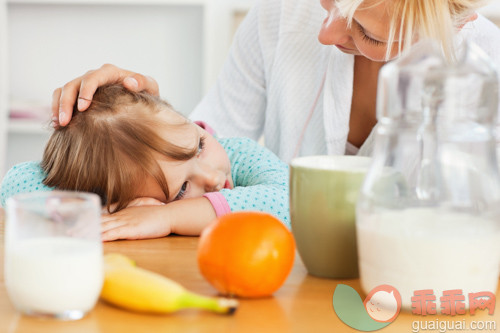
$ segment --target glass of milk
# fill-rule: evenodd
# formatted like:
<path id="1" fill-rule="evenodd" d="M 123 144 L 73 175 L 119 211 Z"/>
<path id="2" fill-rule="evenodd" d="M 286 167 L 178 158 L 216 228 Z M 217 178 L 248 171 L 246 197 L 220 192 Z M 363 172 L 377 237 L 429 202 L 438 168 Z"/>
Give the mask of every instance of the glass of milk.
<path id="1" fill-rule="evenodd" d="M 377 102 L 377 115 L 378 119 L 372 165 L 366 176 L 358 201 L 356 213 L 356 225 L 361 285 L 367 294 L 377 285 L 387 284 L 396 288 L 401 295 L 403 308 L 409 310 L 418 305 L 411 301 L 416 291 L 431 290 L 440 312 L 440 302 L 446 291 L 460 290 L 467 308 L 470 294 L 485 292 L 496 294 L 499 275 L 500 253 L 500 176 L 497 163 L 494 130 L 498 105 L 498 76 L 491 62 L 477 46 L 464 44 L 457 52 L 454 59 L 443 57 L 440 46 L 424 41 L 396 60 L 385 65 L 380 72 Z"/>
<path id="2" fill-rule="evenodd" d="M 94 307 L 99 296 L 103 281 L 103 266 L 102 245 L 100 235 L 100 200 L 98 196 L 90 193 L 63 191 L 52 191 L 22 194 L 8 199 L 6 209 L 5 252 L 5 282 L 9 298 L 15 307 L 24 314 L 32 316 L 54 318 L 64 320 L 73 320 L 80 319 Z"/>

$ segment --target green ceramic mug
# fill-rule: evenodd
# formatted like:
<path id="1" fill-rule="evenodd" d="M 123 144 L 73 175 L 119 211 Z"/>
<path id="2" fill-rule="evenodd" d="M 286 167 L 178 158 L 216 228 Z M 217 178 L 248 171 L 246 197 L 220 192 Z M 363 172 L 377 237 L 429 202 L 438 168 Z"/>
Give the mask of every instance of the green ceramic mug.
<path id="1" fill-rule="evenodd" d="M 366 173 L 371 162 L 371 158 L 358 156 L 308 156 L 294 159 L 291 163 L 290 174 L 290 209 L 292 230 L 299 254 L 309 273 L 316 276 L 330 278 L 353 278 L 358 277 L 358 268 L 355 223 L 355 211 L 357 199 Z"/>

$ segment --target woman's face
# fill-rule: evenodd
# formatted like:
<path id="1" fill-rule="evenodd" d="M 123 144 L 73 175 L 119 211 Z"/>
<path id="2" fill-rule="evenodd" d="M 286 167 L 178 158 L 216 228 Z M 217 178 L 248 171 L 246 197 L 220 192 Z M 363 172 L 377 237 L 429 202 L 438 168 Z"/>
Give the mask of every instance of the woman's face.
<path id="1" fill-rule="evenodd" d="M 395 57 L 398 52 L 398 41 L 393 42 L 392 45 L 388 45 L 387 41 L 389 34 L 389 27 L 390 17 L 386 7 L 388 3 L 377 0 L 365 0 L 358 8 L 354 14 L 350 28 L 346 19 L 341 16 L 334 0 L 320 0 L 322 6 L 327 12 L 327 16 L 323 22 L 318 38 L 321 43 L 325 45 L 334 45 L 340 50 L 345 53 L 363 56 L 374 61 L 386 61 L 385 57 L 387 48 L 391 48 L 391 58 Z"/>

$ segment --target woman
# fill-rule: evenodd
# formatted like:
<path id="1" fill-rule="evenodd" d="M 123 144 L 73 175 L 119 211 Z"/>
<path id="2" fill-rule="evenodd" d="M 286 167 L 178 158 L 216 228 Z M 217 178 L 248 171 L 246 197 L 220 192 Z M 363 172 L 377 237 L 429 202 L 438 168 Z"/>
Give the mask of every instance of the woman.
<path id="1" fill-rule="evenodd" d="M 466 0 L 323 0 L 319 3 L 308 0 L 262 0 L 250 11 L 237 33 L 228 58 L 215 85 L 189 117 L 209 122 L 221 136 L 246 136 L 256 140 L 264 133 L 265 145 L 287 163 L 296 155 L 329 154 L 351 154 L 370 155 L 373 129 L 377 122 L 375 109 L 378 71 L 383 64 L 421 38 L 430 37 L 440 40 L 446 55 L 453 58 L 453 42 L 474 41 L 500 66 L 500 30 L 492 23 L 475 12 L 481 1 Z M 97 86 L 111 82 L 121 82 L 128 89 L 158 94 L 158 86 L 153 79 L 108 64 L 97 70 L 91 71 L 56 90 L 53 97 L 53 120 L 63 126 L 69 122 L 73 103 L 78 98 L 78 110 L 86 110 Z"/>

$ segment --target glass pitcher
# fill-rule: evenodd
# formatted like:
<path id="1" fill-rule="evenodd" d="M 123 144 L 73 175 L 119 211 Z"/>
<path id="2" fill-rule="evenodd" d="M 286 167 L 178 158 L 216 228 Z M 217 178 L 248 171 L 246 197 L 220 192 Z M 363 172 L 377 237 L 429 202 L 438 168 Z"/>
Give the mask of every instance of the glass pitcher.
<path id="1" fill-rule="evenodd" d="M 492 64 L 477 46 L 464 43 L 453 62 L 447 61 L 438 46 L 432 42 L 426 41 L 414 46 L 409 53 L 383 67 L 380 73 L 377 103 L 378 121 L 372 165 L 366 176 L 358 202 L 356 223 L 361 284 L 366 294 L 378 285 L 387 284 L 396 288 L 401 295 L 403 308 L 416 310 L 415 296 L 425 291 L 439 313 L 441 296 L 456 293 L 467 309 L 469 298 L 478 292 L 496 293 L 499 275 L 500 253 L 500 178 L 497 166 L 493 133 L 498 105 L 498 76 Z"/>

